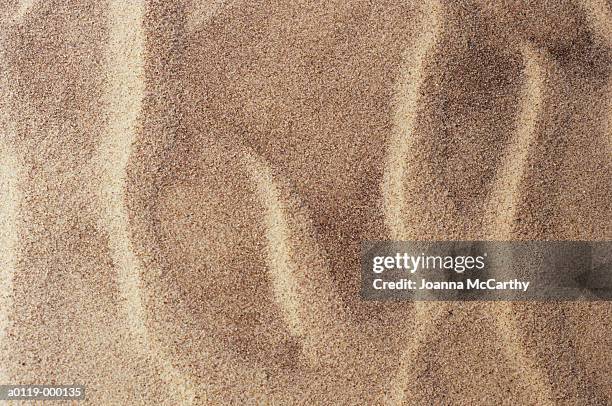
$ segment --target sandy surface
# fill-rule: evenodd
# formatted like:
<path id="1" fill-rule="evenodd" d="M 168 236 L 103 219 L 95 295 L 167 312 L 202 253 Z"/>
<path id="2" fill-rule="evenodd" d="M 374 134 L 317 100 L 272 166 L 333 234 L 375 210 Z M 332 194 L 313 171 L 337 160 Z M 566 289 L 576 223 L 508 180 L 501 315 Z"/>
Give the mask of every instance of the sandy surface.
<path id="1" fill-rule="evenodd" d="M 609 303 L 366 303 L 359 299 L 359 242 L 369 239 L 612 239 L 612 6 L 604 0 L 546 1 L 304 1 L 75 1 L 1 0 L 0 13 L 0 376 L 2 383 L 85 384 L 93 404 L 441 404 L 603 405 L 612 403 L 612 308 Z"/>

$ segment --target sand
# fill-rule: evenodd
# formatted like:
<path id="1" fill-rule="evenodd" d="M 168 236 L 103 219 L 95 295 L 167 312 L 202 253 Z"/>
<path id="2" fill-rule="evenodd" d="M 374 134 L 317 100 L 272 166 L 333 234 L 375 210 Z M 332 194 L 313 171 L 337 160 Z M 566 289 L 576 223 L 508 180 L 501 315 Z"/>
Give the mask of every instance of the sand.
<path id="1" fill-rule="evenodd" d="M 283 2 L 261 1 L 69 1 L 5 0 L 0 3 L 0 229 L 0 376 L 2 383 L 83 384 L 91 404 L 477 404 L 600 405 L 612 403 L 612 308 L 609 303 L 366 302 L 360 299 L 360 243 L 364 240 L 611 240 L 612 235 L 612 8 L 606 0 L 544 1 L 331 1 Z"/>

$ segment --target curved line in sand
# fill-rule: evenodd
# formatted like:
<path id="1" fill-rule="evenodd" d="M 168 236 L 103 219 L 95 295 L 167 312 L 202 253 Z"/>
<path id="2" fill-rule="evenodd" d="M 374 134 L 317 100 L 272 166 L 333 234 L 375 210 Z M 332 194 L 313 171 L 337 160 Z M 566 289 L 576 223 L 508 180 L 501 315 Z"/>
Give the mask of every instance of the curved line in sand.
<path id="1" fill-rule="evenodd" d="M 0 315 L 0 346 L 5 350 L 5 343 L 9 322 L 9 315 L 12 305 L 13 277 L 17 263 L 18 228 L 17 230 L 18 205 L 21 200 L 21 194 L 19 193 L 18 182 L 22 172 L 17 156 L 9 144 L 0 138 L 0 240 L 0 304 L 1 308 Z M 9 382 L 10 378 L 6 363 L 0 367 L 0 382 Z M 7 134 L 2 134 L 3 138 Z"/>
<path id="2" fill-rule="evenodd" d="M 427 58 L 434 52 L 442 32 L 443 5 L 437 0 L 426 2 L 425 17 L 420 26 L 422 32 L 415 43 L 415 47 L 407 52 L 403 59 L 408 62 L 407 69 L 402 70 L 396 94 L 394 118 L 395 128 L 389 143 L 382 184 L 382 206 L 384 219 L 393 240 L 405 240 L 410 236 L 402 214 L 406 212 L 407 200 L 404 184 L 407 172 L 406 158 L 415 141 L 414 135 L 420 100 L 420 92 L 425 80 Z M 384 404 L 405 404 L 406 387 L 411 377 L 411 363 L 433 328 L 435 320 L 439 317 L 444 306 L 435 303 L 415 302 L 415 318 L 418 326 L 412 333 L 410 342 L 401 356 L 399 371 L 389 386 L 389 393 L 383 398 Z"/>
<path id="3" fill-rule="evenodd" d="M 305 329 L 300 314 L 299 282 L 295 279 L 296 265 L 292 259 L 290 240 L 290 231 L 286 216 L 286 210 L 281 200 L 279 189 L 275 183 L 271 170 L 264 161 L 247 152 L 245 158 L 248 173 L 256 186 L 256 190 L 258 197 L 265 209 L 265 219 L 268 254 L 268 267 L 273 287 L 273 295 L 283 311 L 284 318 L 290 332 L 295 336 L 303 336 Z"/>
<path id="4" fill-rule="evenodd" d="M 442 29 L 441 23 L 442 5 L 436 0 L 427 3 L 426 20 L 420 27 L 424 30 L 417 41 L 414 49 L 406 53 L 403 60 L 410 61 L 407 68 L 403 70 L 399 79 L 399 85 L 396 90 L 394 119 L 395 129 L 390 138 L 382 184 L 383 212 L 385 222 L 390 231 L 394 240 L 401 240 L 406 238 L 409 234 L 402 217 L 405 212 L 407 199 L 405 195 L 404 184 L 407 169 L 406 164 L 406 158 L 414 143 L 412 135 L 415 131 L 416 121 L 419 109 L 420 90 L 425 80 L 425 67 L 427 55 L 433 53 Z"/>
<path id="5" fill-rule="evenodd" d="M 535 137 L 537 121 L 541 112 L 542 100 L 542 94 L 544 83 L 543 61 L 539 61 L 538 52 L 529 45 L 524 45 L 521 50 L 525 64 L 524 73 L 525 80 L 521 96 L 522 103 L 520 107 L 520 113 L 517 119 L 518 124 L 514 138 L 507 147 L 505 154 L 505 164 L 498 170 L 493 187 L 493 193 L 490 199 L 490 217 L 493 221 L 489 228 L 488 234 L 490 238 L 507 239 L 511 237 L 513 224 L 512 220 L 517 210 L 520 195 L 519 188 L 527 162 L 528 155 Z"/>
<path id="6" fill-rule="evenodd" d="M 8 348 L 5 347 L 7 331 L 10 325 L 9 316 L 12 306 L 13 278 L 17 264 L 17 248 L 19 240 L 18 231 L 18 206 L 22 199 L 18 184 L 24 173 L 19 157 L 9 141 L 16 135 L 15 124 L 11 118 L 8 109 L 12 98 L 12 94 L 9 85 L 8 66 L 4 53 L 5 46 L 2 40 L 0 48 L 0 90 L 5 96 L 0 102 L 0 345 L 3 352 Z M 10 378 L 6 363 L 0 367 L 0 382 L 9 382 Z"/>
<path id="7" fill-rule="evenodd" d="M 184 402 L 194 403 L 195 399 L 194 385 L 187 376 L 176 369 L 171 363 L 157 341 L 151 338 L 146 325 L 146 316 L 143 304 L 140 264 L 133 252 L 129 235 L 127 208 L 125 204 L 126 172 L 144 95 L 144 38 L 143 21 L 145 8 L 144 1 L 134 1 L 114 0 L 109 3 L 110 17 L 110 36 L 107 51 L 109 85 L 107 97 L 109 118 L 108 136 L 101 142 L 99 155 L 102 163 L 102 183 L 100 201 L 106 216 L 101 220 L 108 233 L 111 256 L 117 267 L 117 280 L 120 292 L 125 301 L 124 309 L 129 331 L 137 338 L 133 345 L 144 355 L 150 355 L 158 364 L 164 381 L 171 382 Z"/>
<path id="8" fill-rule="evenodd" d="M 526 43 L 521 49 L 525 65 L 524 72 L 524 84 L 521 97 L 522 101 L 518 118 L 518 125 L 514 139 L 507 148 L 505 155 L 505 165 L 498 171 L 493 189 L 494 193 L 490 200 L 490 217 L 493 221 L 488 232 L 489 238 L 504 240 L 511 240 L 513 219 L 519 203 L 520 194 L 519 189 L 528 159 L 528 155 L 535 138 L 537 122 L 542 110 L 544 82 L 544 70 L 545 62 L 535 49 Z M 501 303 L 500 309 L 495 318 L 496 327 L 504 340 L 504 348 L 509 360 L 523 381 L 526 387 L 532 387 L 537 400 L 537 404 L 546 405 L 554 404 L 552 391 L 546 374 L 529 358 L 520 342 L 520 329 L 517 324 L 511 303 Z M 529 382 L 535 382 L 532 386 Z"/>
<path id="9" fill-rule="evenodd" d="M 329 351 L 330 347 L 320 344 L 334 342 L 333 349 L 337 350 L 350 328 L 330 281 L 326 280 L 324 275 L 316 276 L 316 283 L 311 271 L 325 271 L 327 267 L 326 258 L 318 256 L 319 251 L 316 241 L 309 237 L 310 224 L 308 214 L 291 197 L 283 194 L 283 184 L 274 179 L 274 174 L 266 161 L 252 152 L 245 151 L 243 155 L 246 170 L 255 187 L 255 192 L 265 211 L 264 220 L 266 230 L 267 250 L 266 260 L 274 299 L 281 310 L 282 317 L 291 335 L 298 338 L 304 347 L 303 352 L 311 364 L 315 364 L 320 355 Z M 300 257 L 306 256 L 309 269 L 305 270 L 296 261 L 294 256 L 296 247 L 294 239 L 297 230 L 306 251 L 300 253 Z M 323 320 L 317 314 L 333 314 L 333 324 Z"/>
<path id="10" fill-rule="evenodd" d="M 435 325 L 435 321 L 439 318 L 443 310 L 446 305 L 433 302 L 415 302 L 416 313 L 415 318 L 417 322 L 416 328 L 412 332 L 411 339 L 406 348 L 401 355 L 397 373 L 388 388 L 388 393 L 383 398 L 383 404 L 388 405 L 403 405 L 407 403 L 406 394 L 408 382 L 413 378 L 412 371 L 416 370 L 412 364 L 417 357 L 419 350 L 426 342 Z"/>

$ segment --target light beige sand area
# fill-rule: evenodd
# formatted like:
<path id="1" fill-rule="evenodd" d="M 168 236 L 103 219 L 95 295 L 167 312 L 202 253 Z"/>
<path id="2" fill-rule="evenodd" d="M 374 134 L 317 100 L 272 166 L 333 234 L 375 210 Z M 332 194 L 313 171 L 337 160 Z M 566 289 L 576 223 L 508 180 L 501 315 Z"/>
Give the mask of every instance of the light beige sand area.
<path id="1" fill-rule="evenodd" d="M 360 241 L 380 239 L 612 240 L 612 5 L 604 0 L 540 1 L 255 1 L 74 1 L 0 1 L 0 341 L 0 383 L 84 384 L 91 404 L 475 404 L 602 405 L 612 403 L 612 308 L 609 303 L 386 303 L 366 302 L 360 299 Z"/>

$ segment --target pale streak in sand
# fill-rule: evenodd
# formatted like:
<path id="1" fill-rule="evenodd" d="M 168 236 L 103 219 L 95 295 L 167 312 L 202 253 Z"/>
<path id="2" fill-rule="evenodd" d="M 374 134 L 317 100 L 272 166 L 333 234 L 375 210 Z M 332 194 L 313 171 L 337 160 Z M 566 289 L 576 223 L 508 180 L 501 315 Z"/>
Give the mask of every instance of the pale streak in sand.
<path id="1" fill-rule="evenodd" d="M 17 248 L 19 239 L 18 232 L 18 208 L 22 198 L 18 185 L 23 173 L 19 158 L 11 142 L 16 132 L 13 121 L 9 113 L 9 105 L 12 97 L 9 85 L 8 71 L 5 56 L 5 45 L 3 40 L 0 40 L 0 93 L 4 96 L 0 103 L 0 290 L 0 348 L 6 351 L 6 336 L 9 325 L 9 314 L 12 307 L 13 277 L 17 264 Z M 0 366 L 0 382 L 10 382 L 9 372 L 6 368 L 7 363 Z"/>
<path id="2" fill-rule="evenodd" d="M 17 263 L 18 223 L 18 206 L 21 199 L 18 186 L 21 170 L 21 166 L 14 150 L 7 141 L 8 122 L 2 119 L 2 134 L 0 134 L 0 304 L 2 308 L 0 312 L 0 345 L 6 352 L 6 336 L 9 325 L 9 316 L 12 306 L 13 277 Z M 0 382 L 10 382 L 9 373 L 6 368 L 7 362 L 0 366 Z"/>
<path id="3" fill-rule="evenodd" d="M 309 216 L 300 205 L 289 196 L 281 192 L 288 189 L 275 178 L 271 168 L 264 159 L 249 151 L 245 151 L 243 158 L 247 172 L 255 187 L 256 194 L 265 211 L 264 217 L 267 245 L 267 266 L 272 286 L 273 297 L 281 310 L 282 317 L 290 333 L 301 341 L 304 347 L 304 354 L 311 365 L 317 363 L 318 356 L 331 350 L 329 346 L 321 345 L 322 341 L 330 343 L 331 335 L 336 339 L 345 337 L 348 327 L 345 316 L 337 305 L 337 296 L 326 277 L 328 272 L 327 263 L 323 257 L 311 257 L 306 266 L 298 263 L 295 255 L 303 261 L 305 253 L 319 252 L 316 241 L 308 237 L 310 225 L 308 220 Z M 331 326 L 323 320 L 312 316 L 318 313 L 333 315 L 335 323 Z M 312 286 L 310 274 L 316 271 L 318 280 L 316 286 Z M 296 245 L 295 235 L 303 237 L 300 246 Z M 311 300 L 316 296 L 321 300 L 315 301 Z"/>
<path id="4" fill-rule="evenodd" d="M 284 318 L 290 332 L 295 336 L 301 336 L 306 332 L 300 317 L 300 310 L 299 285 L 294 276 L 296 271 L 296 265 L 291 257 L 290 232 L 286 214 L 281 200 L 279 191 L 268 166 L 262 160 L 246 152 L 245 157 L 247 170 L 256 187 L 257 194 L 265 209 L 265 218 L 268 255 L 268 265 L 275 299 L 283 311 Z"/>
<path id="5" fill-rule="evenodd" d="M 517 125 L 514 137 L 506 148 L 504 164 L 498 169 L 492 188 L 492 193 L 489 204 L 490 208 L 489 216 L 492 220 L 487 233 L 489 238 L 498 239 L 507 239 L 511 237 L 513 230 L 514 219 L 521 194 L 519 188 L 527 163 L 528 155 L 535 138 L 537 121 L 542 109 L 543 73 L 543 63 L 538 55 L 538 51 L 526 43 L 521 50 L 524 62 L 524 84 L 522 88 L 520 111 L 516 121 Z"/>
<path id="6" fill-rule="evenodd" d="M 394 128 L 389 142 L 382 184 L 382 208 L 386 226 L 390 231 L 392 240 L 405 240 L 410 236 L 403 217 L 407 209 L 407 199 L 405 188 L 408 170 L 407 159 L 409 151 L 414 148 L 416 124 L 420 103 L 420 91 L 424 84 L 427 60 L 434 54 L 443 28 L 442 13 L 442 5 L 438 0 L 428 1 L 422 11 L 424 16 L 418 29 L 421 33 L 414 43 L 414 47 L 405 53 L 404 60 L 408 65 L 402 70 L 395 96 Z M 383 399 L 385 404 L 405 404 L 406 388 L 412 377 L 412 365 L 420 348 L 440 315 L 443 307 L 436 303 L 416 301 L 415 306 L 416 327 L 412 333 L 410 342 L 402 354 L 397 374 L 388 387 L 388 394 Z"/>
<path id="7" fill-rule="evenodd" d="M 254 152 L 245 151 L 241 156 L 248 174 L 254 185 L 257 197 L 265 211 L 264 219 L 266 232 L 267 247 L 266 260 L 274 299 L 280 310 L 283 319 L 291 335 L 299 339 L 304 346 L 304 354 L 312 365 L 316 362 L 317 351 L 313 346 L 314 342 L 320 344 L 316 337 L 327 336 L 318 326 L 312 324 L 312 320 L 305 315 L 316 310 L 308 307 L 308 301 L 304 296 L 309 294 L 332 295 L 331 289 L 325 293 L 305 290 L 298 279 L 299 267 L 293 256 L 292 232 L 288 212 L 294 205 L 282 198 L 280 188 L 268 163 Z M 224 5 L 239 3 L 236 1 L 210 0 L 192 4 L 194 8 L 186 23 L 187 32 L 192 33 L 210 21 Z M 337 315 L 337 325 L 344 327 L 333 330 L 343 337 L 346 327 L 342 315 Z M 306 213 L 299 213 L 296 217 L 304 227 L 309 217 Z M 312 241 L 313 248 L 317 243 Z M 325 267 L 324 260 L 320 265 Z"/>
<path id="8" fill-rule="evenodd" d="M 534 142 L 537 128 L 538 119 L 542 112 L 545 71 L 546 62 L 541 50 L 537 50 L 528 44 L 523 44 L 521 51 L 524 62 L 524 76 L 517 127 L 514 138 L 506 148 L 504 163 L 498 171 L 492 188 L 493 192 L 489 202 L 489 217 L 491 221 L 487 234 L 488 238 L 496 240 L 512 240 L 514 219 L 520 200 L 520 186 L 526 167 L 530 150 Z M 500 303 L 499 312 L 495 318 L 497 328 L 505 342 L 504 348 L 511 363 L 526 387 L 531 387 L 536 398 L 536 403 L 542 405 L 552 405 L 554 399 L 546 373 L 534 363 L 526 353 L 524 347 L 520 342 L 520 330 L 514 315 L 514 309 L 510 303 Z"/>
<path id="9" fill-rule="evenodd" d="M 109 3 L 110 37 L 107 52 L 109 125 L 107 134 L 100 145 L 100 153 L 103 178 L 100 202 L 105 212 L 101 222 L 108 232 L 111 255 L 117 269 L 118 286 L 125 301 L 124 316 L 136 342 L 135 348 L 141 349 L 144 356 L 150 356 L 159 366 L 163 380 L 171 384 L 182 402 L 193 403 L 195 398 L 194 385 L 189 378 L 174 367 L 158 342 L 149 333 L 146 323 L 146 315 L 143 303 L 142 291 L 141 268 L 138 258 L 133 253 L 129 235 L 128 214 L 125 204 L 126 170 L 136 132 L 144 94 L 144 33 L 143 22 L 145 7 L 143 0 L 134 1 L 114 0 Z"/>

